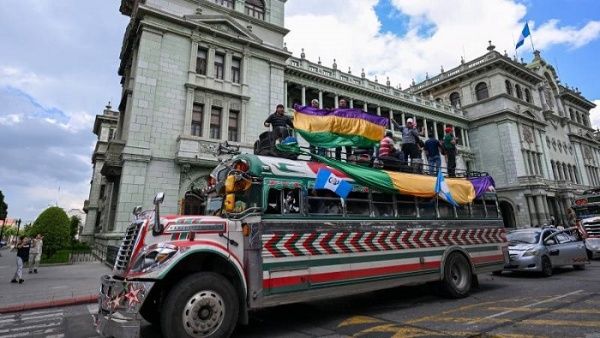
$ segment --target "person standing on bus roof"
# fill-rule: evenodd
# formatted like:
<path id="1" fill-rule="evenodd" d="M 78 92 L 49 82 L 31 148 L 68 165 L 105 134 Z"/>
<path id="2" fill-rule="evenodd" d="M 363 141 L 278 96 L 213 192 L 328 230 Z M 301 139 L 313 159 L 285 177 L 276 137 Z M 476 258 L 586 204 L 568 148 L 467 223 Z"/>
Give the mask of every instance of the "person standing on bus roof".
<path id="1" fill-rule="evenodd" d="M 435 175 L 441 166 L 441 162 L 440 149 L 441 145 L 439 140 L 435 136 L 433 132 L 429 133 L 429 137 L 424 146 L 429 168 L 429 175 Z"/>
<path id="2" fill-rule="evenodd" d="M 408 162 L 409 156 L 411 160 L 411 165 L 414 165 L 416 159 L 420 159 L 420 156 L 418 148 L 417 143 L 420 137 L 412 118 L 408 118 L 406 121 L 406 126 L 403 126 L 401 130 L 402 134 L 402 151 L 404 155 L 404 162 Z"/>
<path id="3" fill-rule="evenodd" d="M 284 107 L 281 103 L 276 106 L 276 111 L 273 113 L 265 120 L 264 125 L 267 128 L 271 126 L 276 138 L 284 138 L 289 136 L 288 127 L 293 129 L 293 124 L 291 118 L 285 115 Z"/>
<path id="4" fill-rule="evenodd" d="M 452 133 L 452 127 L 448 126 L 445 130 L 445 135 L 443 141 L 444 148 L 446 151 L 447 163 L 448 177 L 455 177 L 457 148 L 456 150 L 456 139 Z"/>

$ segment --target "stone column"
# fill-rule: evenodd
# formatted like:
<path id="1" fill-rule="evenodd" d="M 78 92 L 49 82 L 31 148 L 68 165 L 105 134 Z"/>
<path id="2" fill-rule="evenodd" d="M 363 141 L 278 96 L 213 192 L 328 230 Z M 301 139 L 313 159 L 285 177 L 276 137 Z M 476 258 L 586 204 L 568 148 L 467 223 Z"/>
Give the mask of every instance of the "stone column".
<path id="1" fill-rule="evenodd" d="M 545 220 L 544 221 L 543 210 L 543 206 L 540 194 L 536 196 L 533 196 L 533 200 L 535 211 L 535 217 L 537 221 L 540 226 L 544 224 Z"/>
<path id="2" fill-rule="evenodd" d="M 402 112 L 401 115 L 402 122 L 402 126 L 405 126 L 406 124 L 406 117 L 404 112 Z"/>
<path id="3" fill-rule="evenodd" d="M 470 147 L 469 135 L 468 130 L 465 130 L 465 136 L 466 146 L 469 147 Z"/>
<path id="4" fill-rule="evenodd" d="M 190 58 L 189 67 L 188 71 L 194 73 L 196 72 L 197 60 L 198 49 L 199 47 L 198 42 L 194 41 L 192 41 L 191 47 Z"/>
<path id="5" fill-rule="evenodd" d="M 193 109 L 194 97 L 194 89 L 192 88 L 187 88 L 186 93 L 186 104 L 184 122 L 183 134 L 186 135 L 191 135 L 191 126 Z"/>
<path id="6" fill-rule="evenodd" d="M 363 104 L 363 109 L 366 113 L 368 109 L 368 106 L 366 102 Z"/>
<path id="7" fill-rule="evenodd" d="M 423 118 L 423 125 L 425 132 L 425 138 L 428 138 L 429 136 L 428 128 L 427 123 L 427 119 L 425 118 Z"/>
<path id="8" fill-rule="evenodd" d="M 224 66 L 223 64 L 224 69 L 223 80 L 227 82 L 231 82 L 232 78 L 231 71 L 232 58 L 232 54 L 228 51 L 225 53 L 224 62 Z"/>
<path id="9" fill-rule="evenodd" d="M 302 86 L 301 91 L 301 103 L 304 107 L 306 104 L 306 87 L 304 86 Z"/>
<path id="10" fill-rule="evenodd" d="M 354 104 L 353 99 L 350 99 L 349 102 L 349 108 L 354 108 Z"/>
<path id="11" fill-rule="evenodd" d="M 207 62 L 206 73 L 207 77 L 213 78 L 215 74 L 214 73 L 215 52 L 215 51 L 214 47 L 208 49 L 207 58 Z"/>
<path id="12" fill-rule="evenodd" d="M 438 138 L 438 134 L 437 123 L 436 121 L 431 122 L 433 123 L 433 129 L 436 140 Z"/>
<path id="13" fill-rule="evenodd" d="M 323 94 L 322 90 L 319 90 L 318 96 L 319 104 L 319 108 L 322 109 L 323 109 Z"/>
<path id="14" fill-rule="evenodd" d="M 379 106 L 377 106 L 376 114 L 379 116 L 381 116 L 381 107 Z"/>
<path id="15" fill-rule="evenodd" d="M 531 196 L 525 196 L 527 204 L 529 217 L 530 221 L 530 226 L 532 226 L 536 225 L 536 217 L 535 208 L 533 202 L 533 197 Z"/>
<path id="16" fill-rule="evenodd" d="M 465 135 L 465 130 L 463 127 L 461 130 L 461 136 L 462 144 L 465 146 L 467 146 Z"/>
<path id="17" fill-rule="evenodd" d="M 339 102 L 338 104 L 339 98 L 340 97 L 336 94 L 335 93 L 334 100 L 334 108 L 338 109 L 337 108 L 339 107 Z"/>
<path id="18" fill-rule="evenodd" d="M 531 164 L 529 164 L 526 151 L 522 151 L 523 163 L 524 163 L 525 171 L 526 174 L 529 175 L 530 169 L 529 171 L 530 165 Z"/>
<path id="19" fill-rule="evenodd" d="M 287 109 L 288 107 L 288 82 L 286 81 L 284 81 L 284 105 Z"/>

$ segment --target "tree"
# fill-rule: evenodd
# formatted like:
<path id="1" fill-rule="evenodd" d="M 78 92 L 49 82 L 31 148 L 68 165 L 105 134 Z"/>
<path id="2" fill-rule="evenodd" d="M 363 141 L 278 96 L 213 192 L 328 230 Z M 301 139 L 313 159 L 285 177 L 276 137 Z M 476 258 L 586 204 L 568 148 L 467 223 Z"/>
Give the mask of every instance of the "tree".
<path id="1" fill-rule="evenodd" d="M 56 207 L 49 207 L 40 214 L 29 231 L 29 233 L 33 236 L 37 235 L 38 233 L 44 236 L 43 252 L 48 257 L 52 256 L 56 251 L 70 244 L 70 221 L 67 215 L 63 209 L 55 206 Z"/>
<path id="2" fill-rule="evenodd" d="M 79 217 L 75 215 L 72 215 L 70 219 L 70 239 L 71 243 L 74 243 L 76 241 L 76 237 L 80 223 L 81 223 L 81 221 Z"/>
<path id="3" fill-rule="evenodd" d="M 2 220 L 2 225 L 0 229 L 0 239 L 1 241 L 4 235 L 3 233 L 4 231 L 7 214 L 8 206 L 4 201 L 4 196 L 1 190 L 0 191 L 0 220 Z"/>

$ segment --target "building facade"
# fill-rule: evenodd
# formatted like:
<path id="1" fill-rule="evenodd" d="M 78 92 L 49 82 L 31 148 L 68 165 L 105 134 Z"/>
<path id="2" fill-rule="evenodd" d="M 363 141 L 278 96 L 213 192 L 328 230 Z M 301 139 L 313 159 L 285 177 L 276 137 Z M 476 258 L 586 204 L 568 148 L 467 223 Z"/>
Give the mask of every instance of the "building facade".
<path id="1" fill-rule="evenodd" d="M 593 105 L 578 93 L 557 83 L 553 69 L 538 57 L 527 66 L 490 50 L 484 56 L 441 74 L 439 82 L 433 78 L 404 90 L 387 81 L 367 80 L 364 70 L 355 75 L 350 69 L 341 71 L 334 60 L 330 66 L 308 60 L 302 51 L 300 58 L 293 57 L 284 45 L 284 0 L 122 0 L 120 11 L 132 18 L 124 36 L 119 73 L 122 77 L 123 90 L 115 136 L 107 144 L 101 169 L 95 169 L 88 207 L 88 220 L 83 233 L 105 256 L 110 246 L 117 245 L 123 230 L 132 219 L 131 212 L 137 204 L 150 209 L 154 193 L 165 191 L 164 212 L 194 214 L 203 206 L 189 191 L 203 185 L 206 177 L 217 162 L 216 151 L 219 143 L 225 141 L 238 145 L 244 151 L 251 152 L 258 135 L 265 130 L 263 122 L 279 103 L 284 103 L 290 111 L 294 103 L 305 104 L 316 97 L 323 107 L 336 108 L 340 97 L 348 99 L 350 106 L 393 119 L 402 126 L 408 117 L 415 119 L 424 138 L 432 134 L 441 139 L 445 127 L 451 126 L 459 140 L 458 169 L 489 171 L 495 177 L 506 212 L 512 212 L 508 226 L 539 224 L 556 210 L 565 208 L 576 189 L 595 184 L 590 177 L 596 172 L 598 145 L 589 124 L 589 110 Z M 484 78 L 488 98 L 477 101 L 472 81 Z M 511 81 L 512 94 L 500 93 L 498 85 L 505 78 Z M 100 213 L 99 191 L 102 184 L 96 182 L 105 182 L 104 204 Z M 498 140 L 485 139 L 490 129 L 497 128 Z M 553 80 L 550 93 L 546 93 L 547 71 Z M 551 97 L 553 106 L 544 106 L 545 97 Z M 520 87 L 521 98 L 515 95 L 517 83 Z M 95 151 L 95 168 L 100 165 Z M 575 120 L 568 117 L 570 107 Z M 561 146 L 555 150 L 552 141 Z M 493 158 L 493 152 L 503 159 Z M 561 211 L 552 214 L 561 217 Z"/>

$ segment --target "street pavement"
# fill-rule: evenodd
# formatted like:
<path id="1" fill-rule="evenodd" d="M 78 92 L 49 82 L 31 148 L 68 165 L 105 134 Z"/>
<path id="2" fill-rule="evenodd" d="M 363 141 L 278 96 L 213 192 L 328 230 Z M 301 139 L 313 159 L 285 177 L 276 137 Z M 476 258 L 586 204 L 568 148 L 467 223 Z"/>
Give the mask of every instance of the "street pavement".
<path id="1" fill-rule="evenodd" d="M 3 248 L 0 259 L 0 310 L 15 306 L 26 306 L 30 304 L 40 304 L 64 300 L 81 299 L 93 295 L 97 295 L 98 291 L 100 276 L 104 274 L 110 273 L 110 269 L 100 262 L 93 262 L 69 265 L 41 266 L 37 274 L 29 274 L 25 267 L 23 277 L 25 281 L 21 284 L 10 283 L 16 269 L 16 253 Z"/>
<path id="2" fill-rule="evenodd" d="M 281 306 L 252 313 L 249 325 L 237 329 L 234 336 L 246 338 L 255 337 L 402 337 L 573 337 L 600 338 L 600 261 L 593 261 L 584 272 L 571 269 L 557 270 L 552 277 L 544 278 L 534 274 L 505 274 L 501 276 L 479 275 L 480 287 L 475 289 L 468 298 L 457 300 L 448 300 L 434 295 L 427 286 L 403 287 L 330 300 Z M 0 315 L 0 338 L 17 337 L 62 337 L 85 338 L 97 337 L 93 327 L 92 316 L 97 310 L 96 304 L 91 304 L 14 314 Z M 146 323 L 142 328 L 142 338 L 160 338 L 160 330 Z"/>

